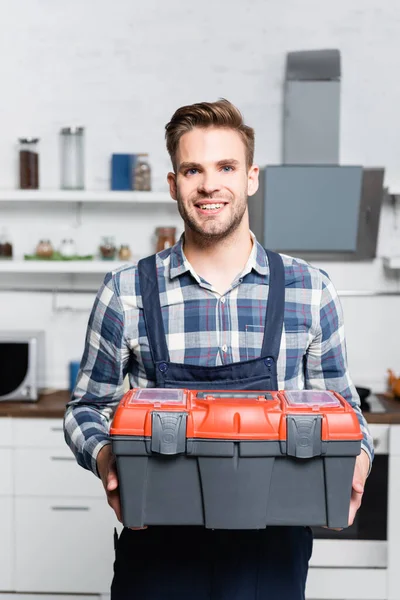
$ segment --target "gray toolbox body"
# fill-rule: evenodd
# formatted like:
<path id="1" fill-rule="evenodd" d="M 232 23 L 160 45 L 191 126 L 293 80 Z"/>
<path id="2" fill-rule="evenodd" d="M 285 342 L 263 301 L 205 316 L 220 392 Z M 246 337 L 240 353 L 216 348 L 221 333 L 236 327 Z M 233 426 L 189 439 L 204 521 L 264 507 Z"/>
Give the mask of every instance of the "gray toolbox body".
<path id="1" fill-rule="evenodd" d="M 151 418 L 151 436 L 137 436 L 112 433 L 112 448 L 116 458 L 124 526 L 141 528 L 145 525 L 198 525 L 214 529 L 262 529 L 269 525 L 289 525 L 347 527 L 352 481 L 356 457 L 360 453 L 361 434 L 353 419 L 354 433 L 346 439 L 322 440 L 323 413 L 313 411 L 282 415 L 286 425 L 286 439 L 216 439 L 187 436 L 189 412 L 177 410 L 171 412 L 160 405 L 151 409 L 147 418 Z M 254 398 L 254 394 L 264 394 L 265 400 L 276 399 L 273 392 L 242 392 L 243 401 Z M 211 398 L 208 392 L 198 392 L 197 398 Z M 232 392 L 220 392 L 226 394 L 227 402 L 233 396 Z M 213 399 L 219 392 L 212 391 Z"/>

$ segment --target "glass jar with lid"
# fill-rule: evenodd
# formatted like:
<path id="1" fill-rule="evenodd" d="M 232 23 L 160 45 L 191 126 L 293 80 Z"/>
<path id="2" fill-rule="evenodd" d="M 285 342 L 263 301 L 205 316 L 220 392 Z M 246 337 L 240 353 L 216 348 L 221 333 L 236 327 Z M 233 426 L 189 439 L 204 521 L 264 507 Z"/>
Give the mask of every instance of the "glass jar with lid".
<path id="1" fill-rule="evenodd" d="M 60 135 L 61 139 L 61 188 L 67 190 L 81 190 L 85 188 L 84 179 L 84 136 L 85 132 L 83 127 L 66 127 L 61 129 Z"/>
<path id="2" fill-rule="evenodd" d="M 13 255 L 13 248 L 7 231 L 4 227 L 0 233 L 0 260 L 5 259 L 12 259 Z"/>
<path id="3" fill-rule="evenodd" d="M 116 248 L 114 236 L 103 236 L 101 242 L 100 248 L 99 248 L 102 261 L 103 260 L 114 260 L 116 254 L 117 248 Z"/>
<path id="4" fill-rule="evenodd" d="M 151 168 L 149 162 L 148 154 L 146 153 L 136 154 L 136 162 L 134 170 L 133 179 L 133 189 L 136 191 L 151 191 Z"/>
<path id="5" fill-rule="evenodd" d="M 71 258 L 75 256 L 76 256 L 76 246 L 74 240 L 70 238 L 66 238 L 62 240 L 59 250 L 60 255 L 64 258 Z"/>
<path id="6" fill-rule="evenodd" d="M 39 138 L 19 138 L 19 181 L 20 189 L 39 189 L 39 159 L 38 146 Z"/>
<path id="7" fill-rule="evenodd" d="M 176 243 L 176 227 L 157 227 L 156 230 L 157 241 L 156 244 L 156 252 L 159 252 L 172 246 Z"/>
<path id="8" fill-rule="evenodd" d="M 41 239 L 37 245 L 36 248 L 36 255 L 38 258 L 45 259 L 49 259 L 53 256 L 54 250 L 54 249 L 49 239 Z"/>
<path id="9" fill-rule="evenodd" d="M 132 255 L 132 253 L 129 245 L 127 244 L 121 244 L 118 255 L 119 260 L 124 261 L 131 261 Z"/>

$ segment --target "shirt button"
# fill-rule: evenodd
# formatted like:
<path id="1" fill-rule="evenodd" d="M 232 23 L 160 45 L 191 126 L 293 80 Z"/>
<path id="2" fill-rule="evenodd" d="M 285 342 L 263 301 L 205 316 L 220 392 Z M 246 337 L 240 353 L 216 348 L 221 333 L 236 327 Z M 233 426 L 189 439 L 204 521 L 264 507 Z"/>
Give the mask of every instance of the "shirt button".
<path id="1" fill-rule="evenodd" d="M 227 345 L 223 345 L 222 348 L 222 350 L 225 354 L 227 351 Z"/>
<path id="2" fill-rule="evenodd" d="M 222 296 L 220 300 L 221 300 L 222 303 L 225 303 L 226 300 L 224 296 Z"/>

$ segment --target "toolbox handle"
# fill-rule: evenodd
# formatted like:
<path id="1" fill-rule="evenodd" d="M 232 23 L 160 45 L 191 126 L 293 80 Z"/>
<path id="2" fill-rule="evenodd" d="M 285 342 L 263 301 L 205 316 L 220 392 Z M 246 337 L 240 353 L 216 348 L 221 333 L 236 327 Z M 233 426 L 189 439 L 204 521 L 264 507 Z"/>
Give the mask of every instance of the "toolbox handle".
<path id="1" fill-rule="evenodd" d="M 210 397 L 215 398 L 228 398 L 249 399 L 253 398 L 256 399 L 261 397 L 267 400 L 272 400 L 273 398 L 271 394 L 267 392 L 260 393 L 254 392 L 219 392 L 206 391 L 202 392 L 198 392 L 196 396 L 198 398 L 206 398 Z"/>
<path id="2" fill-rule="evenodd" d="M 152 414 L 152 426 L 151 449 L 152 452 L 164 455 L 173 455 L 185 453 L 186 449 L 187 412 L 172 412 L 154 411 Z"/>

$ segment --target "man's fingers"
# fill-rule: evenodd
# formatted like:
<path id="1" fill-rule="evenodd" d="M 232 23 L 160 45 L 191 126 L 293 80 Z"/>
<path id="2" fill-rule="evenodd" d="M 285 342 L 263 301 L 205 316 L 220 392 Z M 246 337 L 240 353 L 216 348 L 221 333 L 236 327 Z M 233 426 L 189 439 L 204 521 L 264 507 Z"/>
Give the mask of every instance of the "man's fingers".
<path id="1" fill-rule="evenodd" d="M 120 491 L 116 490 L 111 492 L 107 492 L 108 503 L 114 511 L 119 521 L 122 522 L 121 508 L 119 492 Z"/>
<path id="2" fill-rule="evenodd" d="M 118 477 L 116 468 L 115 459 L 113 458 L 110 462 L 108 470 L 107 479 L 107 491 L 113 491 L 117 489 L 118 485 Z"/>
<path id="3" fill-rule="evenodd" d="M 352 487 L 353 491 L 359 494 L 362 494 L 364 491 L 364 487 L 361 481 L 356 480 L 354 481 L 353 482 Z"/>
<path id="4" fill-rule="evenodd" d="M 356 514 L 361 504 L 363 494 L 363 486 L 359 482 L 355 483 L 353 481 L 353 486 L 350 503 L 349 516 L 349 527 L 353 524 Z M 362 491 L 357 491 L 357 489 L 361 489 Z"/>
<path id="5" fill-rule="evenodd" d="M 107 477 L 107 491 L 111 492 L 112 491 L 116 490 L 118 486 L 118 481 L 117 472 L 113 471 L 110 470 Z"/>

